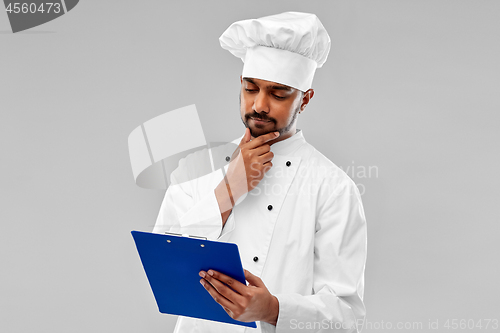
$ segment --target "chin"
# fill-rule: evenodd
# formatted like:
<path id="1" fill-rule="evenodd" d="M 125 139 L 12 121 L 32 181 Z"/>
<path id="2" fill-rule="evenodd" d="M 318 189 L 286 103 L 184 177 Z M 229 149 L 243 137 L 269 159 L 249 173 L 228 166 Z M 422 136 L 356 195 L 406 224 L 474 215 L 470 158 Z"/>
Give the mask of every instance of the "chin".
<path id="1" fill-rule="evenodd" d="M 273 130 L 272 130 L 257 128 L 251 126 L 249 127 L 250 129 L 251 135 L 255 138 L 259 136 L 264 135 L 268 133 L 273 132 Z"/>

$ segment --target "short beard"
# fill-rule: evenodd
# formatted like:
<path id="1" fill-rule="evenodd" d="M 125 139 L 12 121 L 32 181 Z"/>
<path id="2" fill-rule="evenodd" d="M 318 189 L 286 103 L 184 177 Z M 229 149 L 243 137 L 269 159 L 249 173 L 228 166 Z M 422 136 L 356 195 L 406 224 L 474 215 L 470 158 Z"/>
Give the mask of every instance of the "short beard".
<path id="1" fill-rule="evenodd" d="M 289 131 L 294 125 L 296 121 L 297 116 L 300 110 L 300 103 L 295 110 L 291 120 L 289 124 L 285 127 L 280 129 L 274 130 L 279 132 L 281 136 Z M 247 125 L 241 116 L 240 118 L 242 122 L 246 128 L 249 128 L 251 136 L 255 138 L 257 137 L 252 133 L 252 129 L 248 126 Z M 241 114 L 241 93 L 239 96 L 239 100 L 240 112 Z M 303 97 L 304 92 L 301 92 Z M 264 133 L 260 135 L 263 135 L 268 133 Z"/>

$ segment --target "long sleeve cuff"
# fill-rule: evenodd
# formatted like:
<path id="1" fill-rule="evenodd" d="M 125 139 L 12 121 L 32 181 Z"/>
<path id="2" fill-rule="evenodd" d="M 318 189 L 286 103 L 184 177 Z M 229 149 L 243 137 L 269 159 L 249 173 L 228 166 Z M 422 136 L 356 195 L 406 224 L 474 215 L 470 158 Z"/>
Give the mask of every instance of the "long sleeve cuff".
<path id="1" fill-rule="evenodd" d="M 179 218 L 179 225 L 181 232 L 193 235 L 206 237 L 210 240 L 215 240 L 220 236 L 222 229 L 222 219 L 217 200 L 214 191 L 208 191 L 210 192 L 199 201 L 185 214 Z"/>

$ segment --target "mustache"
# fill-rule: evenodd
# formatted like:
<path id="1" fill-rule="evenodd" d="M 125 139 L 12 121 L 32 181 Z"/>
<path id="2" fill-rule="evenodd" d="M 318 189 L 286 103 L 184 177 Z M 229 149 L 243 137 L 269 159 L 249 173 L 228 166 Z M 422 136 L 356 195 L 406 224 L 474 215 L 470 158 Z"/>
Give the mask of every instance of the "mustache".
<path id="1" fill-rule="evenodd" d="M 249 118 L 256 118 L 266 121 L 270 121 L 274 122 L 274 120 L 273 119 L 266 117 L 268 116 L 263 116 L 256 113 L 252 113 L 254 114 L 250 114 L 246 116 L 248 121 Z"/>

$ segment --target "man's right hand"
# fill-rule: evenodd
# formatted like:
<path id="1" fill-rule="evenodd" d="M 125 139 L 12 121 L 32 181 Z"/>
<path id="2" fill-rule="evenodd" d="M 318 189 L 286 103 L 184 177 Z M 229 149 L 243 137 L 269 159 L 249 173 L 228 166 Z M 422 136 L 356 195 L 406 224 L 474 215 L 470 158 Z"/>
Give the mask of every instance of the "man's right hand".
<path id="1" fill-rule="evenodd" d="M 265 173 L 271 169 L 274 155 L 270 150 L 270 146 L 268 142 L 279 137 L 279 132 L 273 132 L 262 135 L 252 140 L 249 128 L 245 128 L 245 133 L 240 143 L 238 148 L 233 154 L 226 175 L 234 203 L 242 196 L 256 187 L 264 177 Z"/>
<path id="2" fill-rule="evenodd" d="M 258 185 L 263 178 L 265 173 L 272 167 L 272 160 L 274 155 L 270 150 L 270 146 L 269 142 L 275 139 L 279 136 L 278 132 L 271 132 L 251 140 L 250 130 L 246 127 L 245 133 L 238 147 L 233 154 L 225 177 L 214 190 L 219 206 L 223 228 L 235 204 L 241 196 L 250 191 Z"/>

